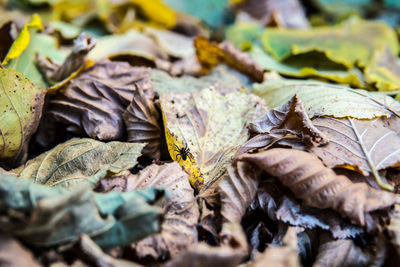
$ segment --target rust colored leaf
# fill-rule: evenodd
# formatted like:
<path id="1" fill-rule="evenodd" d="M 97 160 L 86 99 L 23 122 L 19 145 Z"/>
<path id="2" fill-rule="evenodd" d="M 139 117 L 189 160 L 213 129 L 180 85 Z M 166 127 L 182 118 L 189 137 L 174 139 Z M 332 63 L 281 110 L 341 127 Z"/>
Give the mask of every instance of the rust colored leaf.
<path id="1" fill-rule="evenodd" d="M 253 79 L 258 82 L 262 82 L 264 70 L 250 55 L 235 48 L 233 44 L 228 41 L 225 41 L 219 44 L 216 44 L 209 41 L 204 37 L 199 36 L 194 39 L 194 45 L 196 49 L 196 54 L 198 59 L 202 65 L 205 72 L 208 72 L 218 64 L 223 63 L 228 65 L 246 74 Z"/>
<path id="2" fill-rule="evenodd" d="M 266 266 L 289 267 L 301 267 L 300 261 L 298 255 L 297 236 L 296 232 L 296 228 L 290 227 L 287 232 L 283 240 L 283 244 L 281 247 L 277 246 L 270 247 L 266 249 L 263 253 L 257 256 L 254 262 L 247 264 L 248 267 L 261 267 Z"/>
<path id="3" fill-rule="evenodd" d="M 160 165 L 152 164 L 140 172 L 136 175 L 130 175 L 111 180 L 101 180 L 102 188 L 106 191 L 110 189 L 121 191 L 130 191 L 138 189 L 142 189 L 154 186 L 163 186 L 170 189 L 170 200 L 162 204 L 165 214 L 161 233 L 149 237 L 140 241 L 135 246 L 136 252 L 140 258 L 148 256 L 156 259 L 160 257 L 165 258 L 170 256 L 174 257 L 180 252 L 186 249 L 191 245 L 197 242 L 197 231 L 196 226 L 199 215 L 197 204 L 194 197 L 194 192 L 189 183 L 187 174 L 181 168 L 177 162 Z"/>
<path id="4" fill-rule="evenodd" d="M 152 91 L 148 90 L 151 86 L 148 68 L 131 67 L 128 63 L 103 61 L 96 64 L 86 72 L 70 82 L 66 89 L 51 99 L 49 103 L 49 109 L 48 114 L 55 121 L 67 124 L 70 131 L 102 140 L 122 140 L 126 134 L 125 127 L 122 115 L 132 100 L 134 92 L 139 85 L 143 90 L 144 94 L 152 98 Z"/>
<path id="5" fill-rule="evenodd" d="M 325 167 L 321 161 L 315 156 L 306 152 L 295 150 L 279 148 L 273 149 L 254 154 L 245 154 L 239 157 L 238 160 L 250 162 L 255 164 L 268 173 L 276 177 L 295 194 L 295 196 L 303 200 L 304 204 L 313 207 L 321 209 L 331 208 L 350 218 L 352 222 L 370 227 L 372 222 L 369 212 L 386 208 L 396 203 L 400 203 L 400 196 L 384 191 L 377 190 L 364 183 L 353 183 L 345 176 L 341 175 L 337 175 L 329 168 Z"/>
<path id="6" fill-rule="evenodd" d="M 400 119 L 394 116 L 390 118 L 380 118 L 372 120 L 361 120 L 350 118 L 339 119 L 327 117 L 317 118 L 313 119 L 313 124 L 330 140 L 327 146 L 309 148 L 312 152 L 322 159 L 325 164 L 329 167 L 343 167 L 358 171 L 366 176 L 373 174 L 380 186 L 386 189 L 392 189 L 391 185 L 386 184 L 382 181 L 378 171 L 389 167 L 398 166 L 400 163 L 400 137 L 398 125 Z"/>
<path id="7" fill-rule="evenodd" d="M 137 143 L 149 143 L 143 148 L 142 154 L 154 159 L 159 159 L 161 152 L 161 129 L 159 120 L 160 116 L 159 112 L 156 108 L 152 100 L 148 99 L 144 93 L 142 88 L 138 86 L 137 90 L 134 91 L 132 101 L 124 113 L 123 116 L 127 132 L 127 141 Z"/>

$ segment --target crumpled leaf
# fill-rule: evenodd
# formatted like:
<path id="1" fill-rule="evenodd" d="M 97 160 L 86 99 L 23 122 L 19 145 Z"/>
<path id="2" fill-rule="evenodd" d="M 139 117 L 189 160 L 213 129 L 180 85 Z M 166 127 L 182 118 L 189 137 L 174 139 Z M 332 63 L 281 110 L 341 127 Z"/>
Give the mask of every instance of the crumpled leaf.
<path id="1" fill-rule="evenodd" d="M 185 171 L 190 174 L 190 182 L 197 189 L 214 182 L 221 177 L 230 163 L 232 157 L 240 146 L 247 140 L 249 135 L 246 125 L 249 121 L 256 106 L 260 103 L 257 98 L 248 94 L 237 92 L 228 93 L 224 95 L 218 93 L 213 87 L 207 88 L 195 93 L 169 94 L 161 95 L 160 100 L 164 121 L 166 138 L 169 151 L 171 158 L 179 163 Z"/>
<path id="2" fill-rule="evenodd" d="M 120 62 L 115 62 L 103 61 L 97 63 L 92 67 L 78 77 L 70 81 L 66 89 L 50 99 L 47 115 L 55 121 L 69 125 L 68 130 L 77 133 L 101 140 L 122 140 L 126 134 L 122 115 L 127 107 L 131 102 L 137 86 L 141 87 L 146 95 L 152 98 L 151 84 L 149 77 L 149 70 L 145 68 L 131 67 L 128 63 Z"/>
<path id="3" fill-rule="evenodd" d="M 234 6 L 236 12 L 244 12 L 254 20 L 258 22 L 263 25 L 273 25 L 275 24 L 280 27 L 289 28 L 308 28 L 309 24 L 304 11 L 301 4 L 298 0 L 265 0 L 261 1 L 257 0 L 245 0 Z"/>
<path id="4" fill-rule="evenodd" d="M 127 132 L 127 141 L 135 143 L 148 143 L 142 150 L 142 154 L 154 159 L 160 159 L 161 153 L 161 127 L 159 122 L 160 114 L 156 108 L 152 100 L 150 100 L 145 95 L 142 88 L 139 85 L 135 91 L 134 90 L 132 101 L 124 113 L 123 116 Z"/>
<path id="5" fill-rule="evenodd" d="M 333 211 L 326 209 L 322 211 L 318 209 L 301 205 L 289 192 L 286 192 L 274 182 L 268 181 L 264 181 L 258 188 L 256 196 L 251 205 L 251 209 L 262 209 L 271 219 L 280 221 L 294 226 L 298 226 L 307 229 L 314 229 L 318 227 L 325 230 L 330 231 L 334 238 L 345 238 L 354 237 L 363 233 L 363 231 L 360 227 L 353 225 L 339 217 L 339 215 Z"/>
<path id="6" fill-rule="evenodd" d="M 309 149 L 323 160 L 324 164 L 330 167 L 342 167 L 357 171 L 366 176 L 373 174 L 379 185 L 383 188 L 391 190 L 392 186 L 386 184 L 382 181 L 378 171 L 384 168 L 398 166 L 400 163 L 400 149 L 399 118 L 393 116 L 391 119 L 381 118 L 370 120 L 359 120 L 351 118 L 338 119 L 334 118 L 326 117 L 317 118 L 313 119 L 313 124 L 329 139 L 329 143 L 325 146 L 321 147 L 313 147 Z"/>
<path id="7" fill-rule="evenodd" d="M 22 167 L 13 172 L 21 177 L 31 179 L 36 183 L 51 186 L 55 186 L 69 188 L 77 185 L 81 186 L 84 183 L 94 187 L 100 179 L 107 177 L 111 174 L 115 174 L 133 167 L 137 164 L 137 158 L 141 155 L 141 151 L 145 144 L 143 143 L 125 143 L 117 141 L 106 143 L 87 138 L 80 139 L 72 139 L 64 143 L 60 144 L 54 148 L 29 161 Z"/>
<path id="8" fill-rule="evenodd" d="M 11 69 L 4 69 L 0 68 L 0 81 L 1 87 L 0 100 L 0 133 L 1 131 L 0 148 L 1 152 L 0 156 L 1 166 L 6 167 L 12 167 L 19 164 L 26 159 L 27 147 L 30 139 L 36 130 L 38 126 L 42 112 L 42 108 L 44 101 L 44 91 L 36 87 L 26 78 L 21 74 Z"/>
<path id="9" fill-rule="evenodd" d="M 9 236 L 5 234 L 0 234 L 0 266 L 28 266 L 37 267 L 42 266 L 36 262 L 31 252 L 25 248 L 16 240 Z"/>
<path id="10" fill-rule="evenodd" d="M 289 227 L 288 230 L 283 239 L 283 244 L 281 247 L 277 246 L 267 248 L 263 253 L 258 255 L 254 261 L 247 264 L 246 266 L 253 267 L 271 266 L 288 267 L 301 267 L 299 256 L 298 258 L 298 248 L 297 241 L 296 228 L 292 227 Z"/>
<path id="11" fill-rule="evenodd" d="M 353 183 L 345 176 L 341 175 L 337 175 L 329 168 L 325 167 L 321 161 L 315 156 L 306 152 L 290 149 L 277 148 L 254 154 L 244 154 L 238 157 L 238 160 L 254 163 L 269 174 L 276 177 L 295 194 L 295 196 L 303 200 L 303 204 L 321 209 L 331 208 L 346 216 L 354 223 L 371 228 L 373 223 L 372 218 L 369 212 L 386 208 L 394 204 L 400 202 L 400 197 L 394 194 L 384 191 L 377 190 L 364 183 Z"/>
<path id="12" fill-rule="evenodd" d="M 3 173 L 0 177 L 0 213 L 2 230 L 12 233 L 25 242 L 35 246 L 48 246 L 60 244 L 77 240 L 81 234 L 87 234 L 99 245 L 103 247 L 128 244 L 160 230 L 161 209 L 150 204 L 160 199 L 165 193 L 163 189 L 153 188 L 142 191 L 133 191 L 125 193 L 112 192 L 104 194 L 94 193 L 86 186 L 76 188 L 76 190 L 66 191 L 60 188 L 52 188 L 33 183 L 27 179 L 22 179 Z"/>
<path id="13" fill-rule="evenodd" d="M 194 45 L 196 49 L 196 54 L 198 59 L 202 65 L 205 73 L 209 72 L 212 68 L 221 63 L 226 64 L 236 69 L 252 78 L 258 82 L 262 82 L 264 70 L 256 61 L 247 54 L 241 51 L 236 49 L 230 41 L 225 41 L 217 45 L 207 40 L 205 37 L 197 36 L 194 41 Z"/>
<path id="14" fill-rule="evenodd" d="M 202 76 L 198 78 L 192 77 L 194 76 L 184 75 L 180 77 L 172 77 L 166 72 L 154 69 L 151 72 L 151 80 L 153 85 L 154 91 L 158 93 L 159 95 L 167 93 L 195 92 L 207 87 L 213 86 L 218 92 L 224 93 L 231 92 L 245 87 L 245 85 L 233 71 L 229 69 L 224 66 L 217 66 L 207 75 Z"/>
<path id="15" fill-rule="evenodd" d="M 111 190 L 125 192 L 148 188 L 152 186 L 162 186 L 170 189 L 170 198 L 161 204 L 164 211 L 164 218 L 161 233 L 144 239 L 135 244 L 135 248 L 137 255 L 141 258 L 151 257 L 155 259 L 173 257 L 186 249 L 191 245 L 197 243 L 197 231 L 196 227 L 199 216 L 199 212 L 193 190 L 190 185 L 188 180 L 188 176 L 181 168 L 178 163 L 174 162 L 161 165 L 152 164 L 141 171 L 137 174 L 100 180 L 100 185 L 101 191 L 107 191 Z"/>
<path id="16" fill-rule="evenodd" d="M 382 116 L 389 117 L 394 114 L 400 114 L 400 104 L 392 98 L 386 95 L 377 93 L 369 92 L 362 90 L 356 90 L 345 86 L 335 85 L 314 81 L 302 81 L 286 79 L 279 80 L 267 81 L 259 85 L 256 84 L 252 92 L 264 99 L 269 107 L 272 108 L 282 105 L 296 94 L 302 102 L 309 117 L 312 118 L 318 116 L 333 116 L 337 118 L 350 117 L 361 119 L 371 119 Z"/>
<path id="17" fill-rule="evenodd" d="M 313 265 L 314 267 L 323 266 L 331 267 L 348 266 L 370 266 L 371 262 L 371 256 L 363 252 L 361 248 L 355 245 L 353 240 L 349 239 L 341 239 L 337 240 L 331 240 L 324 243 L 320 246 L 317 257 Z"/>
<path id="18" fill-rule="evenodd" d="M 323 52 L 329 60 L 343 65 L 350 68 L 356 65 L 360 67 L 366 67 L 372 59 L 374 51 L 378 50 L 387 46 L 396 55 L 398 51 L 398 44 L 395 32 L 387 25 L 381 22 L 375 21 L 363 21 L 351 20 L 338 26 L 313 28 L 304 30 L 282 29 L 274 29 L 272 28 L 266 29 L 262 35 L 262 41 L 264 48 L 280 61 L 293 55 L 297 55 L 315 51 Z"/>

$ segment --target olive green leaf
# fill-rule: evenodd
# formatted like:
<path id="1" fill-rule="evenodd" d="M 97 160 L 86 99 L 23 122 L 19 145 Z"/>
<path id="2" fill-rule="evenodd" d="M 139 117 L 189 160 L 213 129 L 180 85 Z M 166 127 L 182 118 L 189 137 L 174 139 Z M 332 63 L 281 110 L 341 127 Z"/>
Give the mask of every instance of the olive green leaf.
<path id="1" fill-rule="evenodd" d="M 303 104 L 307 113 L 310 118 L 317 116 L 333 116 L 337 118 L 350 117 L 361 119 L 371 119 L 382 116 L 389 117 L 393 114 L 400 114 L 400 104 L 392 98 L 384 94 L 368 92 L 364 90 L 357 90 L 346 86 L 336 85 L 315 81 L 305 81 L 284 79 L 268 81 L 261 84 L 255 84 L 252 92 L 264 99 L 270 108 L 275 108 L 285 103 L 296 94 Z"/>
<path id="2" fill-rule="evenodd" d="M 76 190 L 66 191 L 60 188 L 51 188 L 33 183 L 32 180 L 18 178 L 14 176 L 2 173 L 0 177 L 0 218 L 2 222 L 2 230 L 12 233 L 25 242 L 35 246 L 48 246 L 61 244 L 72 241 L 78 240 L 81 234 L 87 234 L 99 245 L 103 247 L 128 244 L 160 230 L 162 210 L 158 207 L 150 205 L 165 195 L 164 189 L 156 188 L 150 188 L 146 190 L 123 193 L 113 192 L 100 194 L 92 192 L 87 186 L 77 187 Z"/>
<path id="3" fill-rule="evenodd" d="M 133 167 L 137 162 L 137 158 L 141 155 L 141 151 L 145 144 L 141 143 L 125 143 L 116 141 L 105 143 L 87 138 L 81 139 L 73 139 L 61 144 L 50 150 L 29 161 L 22 167 L 13 171 L 21 177 L 32 179 L 36 183 L 51 186 L 56 186 L 68 188 L 78 184 L 87 183 L 94 187 L 99 180 L 110 175 Z"/>
<path id="4" fill-rule="evenodd" d="M 21 74 L 11 69 L 0 69 L 0 152 L 0 157 L 1 165 L 5 167 L 12 167 L 17 165 L 26 158 L 27 146 L 30 138 L 34 133 L 38 126 L 42 112 L 42 108 L 44 101 L 44 91 L 39 89 Z"/>

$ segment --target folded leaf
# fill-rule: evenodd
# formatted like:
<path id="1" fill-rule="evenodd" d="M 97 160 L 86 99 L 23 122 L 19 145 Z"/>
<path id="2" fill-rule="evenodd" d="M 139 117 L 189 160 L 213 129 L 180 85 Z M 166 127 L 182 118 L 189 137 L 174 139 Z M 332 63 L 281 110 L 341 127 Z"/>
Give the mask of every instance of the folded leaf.
<path id="1" fill-rule="evenodd" d="M 153 188 L 143 191 L 134 191 L 126 193 L 111 192 L 104 194 L 93 193 L 88 187 L 84 186 L 71 191 L 65 191 L 60 188 L 50 188 L 42 185 L 34 184 L 31 180 L 18 178 L 7 174 L 0 174 L 0 217 L 2 221 L 2 230 L 14 234 L 25 242 L 35 246 L 50 246 L 78 240 L 81 234 L 87 234 L 99 245 L 103 247 L 128 244 L 160 230 L 161 209 L 150 205 L 162 197 L 165 192 L 161 189 Z"/>
<path id="2" fill-rule="evenodd" d="M 0 69 L 0 82 L 1 86 L 0 101 L 0 137 L 0 165 L 4 167 L 14 167 L 18 165 L 26 159 L 27 148 L 30 138 L 35 132 L 38 126 L 42 112 L 42 108 L 44 101 L 44 90 L 38 88 L 21 74 L 11 69 Z"/>
<path id="3" fill-rule="evenodd" d="M 361 119 L 371 119 L 382 116 L 389 117 L 395 114 L 400 114 L 400 104 L 392 98 L 386 95 L 377 93 L 372 93 L 362 90 L 358 90 L 352 89 L 346 86 L 334 85 L 326 83 L 314 81 L 301 81 L 295 80 L 283 79 L 281 80 L 267 81 L 259 85 L 255 85 L 253 92 L 264 99 L 269 107 L 272 108 L 282 105 L 296 94 L 303 104 L 306 111 L 310 118 L 317 116 L 332 116 L 337 118 L 350 117 Z"/>
<path id="4" fill-rule="evenodd" d="M 375 21 L 361 21 L 352 20 L 337 26 L 316 28 L 303 30 L 281 29 L 266 29 L 262 35 L 262 41 L 264 48 L 280 61 L 291 56 L 316 51 L 323 52 L 330 61 L 345 65 L 348 69 L 354 66 L 365 67 L 369 65 L 375 51 L 388 46 L 390 50 L 396 55 L 398 51 L 398 43 L 395 32 L 387 25 L 381 22 Z"/>
<path id="5" fill-rule="evenodd" d="M 137 162 L 137 158 L 141 155 L 141 151 L 145 144 L 141 143 L 124 143 L 115 141 L 113 142 L 105 143 L 91 139 L 85 138 L 81 139 L 72 139 L 62 144 L 60 144 L 54 148 L 27 162 L 23 167 L 13 171 L 21 177 L 30 179 L 34 182 L 49 186 L 54 186 L 68 188 L 78 185 L 89 184 L 92 188 L 101 179 L 124 170 L 130 169 L 135 166 Z"/>
<path id="6" fill-rule="evenodd" d="M 340 119 L 325 117 L 317 118 L 313 119 L 313 124 L 330 140 L 326 146 L 309 148 L 312 152 L 322 159 L 325 164 L 329 167 L 342 167 L 358 171 L 366 176 L 373 174 L 380 186 L 386 189 L 392 189 L 392 186 L 384 183 L 381 179 L 378 171 L 390 167 L 398 166 L 400 163 L 400 151 L 399 118 L 394 116 L 390 119 L 380 118 L 372 120 L 359 120 L 351 118 Z"/>
<path id="7" fill-rule="evenodd" d="M 240 160 L 250 162 L 255 164 L 268 173 L 276 177 L 295 194 L 295 196 L 303 200 L 303 204 L 321 209 L 331 208 L 350 218 L 352 222 L 356 223 L 363 226 L 367 225 L 369 229 L 374 227 L 370 212 L 376 210 L 383 209 L 400 202 L 400 196 L 388 192 L 374 189 L 363 183 L 353 183 L 345 176 L 341 175 L 337 175 L 329 168 L 325 167 L 321 161 L 315 156 L 306 152 L 295 150 L 279 148 L 273 149 L 254 154 L 244 154 L 237 159 Z"/>
<path id="8" fill-rule="evenodd" d="M 184 170 L 190 174 L 190 182 L 196 189 L 200 189 L 204 185 L 209 185 L 221 177 L 230 163 L 232 157 L 240 146 L 248 139 L 249 134 L 246 126 L 249 121 L 256 106 L 260 103 L 256 97 L 244 93 L 234 92 L 223 95 L 212 88 L 207 88 L 195 93 L 169 94 L 161 95 L 160 100 L 164 121 L 166 138 L 169 151 L 172 159 L 180 163 Z"/>

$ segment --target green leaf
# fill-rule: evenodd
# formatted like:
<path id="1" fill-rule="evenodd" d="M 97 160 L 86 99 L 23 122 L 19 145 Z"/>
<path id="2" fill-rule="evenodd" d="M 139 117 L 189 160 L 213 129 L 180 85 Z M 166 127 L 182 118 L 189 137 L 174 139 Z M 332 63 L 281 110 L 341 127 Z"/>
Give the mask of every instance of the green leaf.
<path id="1" fill-rule="evenodd" d="M 42 112 L 42 108 L 44 101 L 44 91 L 36 87 L 27 79 L 21 74 L 11 69 L 0 69 L 0 152 L 1 165 L 16 165 L 25 159 L 29 140 L 36 130 L 38 126 Z"/>
<path id="2" fill-rule="evenodd" d="M 303 30 L 283 29 L 274 29 L 272 28 L 266 29 L 262 35 L 262 41 L 264 48 L 280 61 L 292 56 L 316 51 L 324 53 L 327 58 L 332 61 L 341 64 L 351 69 L 353 66 L 366 67 L 371 61 L 375 51 L 387 46 L 396 55 L 398 51 L 398 43 L 396 35 L 393 29 L 383 23 L 375 21 L 356 21 L 352 20 L 338 26 L 324 27 Z"/>
<path id="3" fill-rule="evenodd" d="M 133 191 L 126 193 L 113 192 L 102 194 L 93 192 L 86 186 L 78 187 L 71 191 L 66 191 L 60 188 L 51 188 L 41 185 L 35 184 L 30 180 L 18 178 L 14 176 L 2 173 L 0 177 L 0 218 L 2 222 L 2 230 L 14 234 L 25 242 L 35 246 L 51 246 L 77 240 L 81 234 L 88 234 L 99 246 L 127 245 L 144 237 L 160 230 L 161 208 L 149 205 L 165 194 L 164 190 L 156 187 L 141 191 Z"/>
<path id="4" fill-rule="evenodd" d="M 314 81 L 305 81 L 285 79 L 265 81 L 263 84 L 255 84 L 252 92 L 264 99 L 270 108 L 275 108 L 285 103 L 296 94 L 303 104 L 307 113 L 310 118 L 317 116 L 333 116 L 337 118 L 350 117 L 361 119 L 371 119 L 382 116 L 389 117 L 393 114 L 400 116 L 400 104 L 392 98 L 383 94 L 369 92 L 359 89 L 353 89 L 346 86 L 336 85 Z"/>
<path id="5" fill-rule="evenodd" d="M 141 155 L 141 151 L 145 144 L 139 143 L 125 143 L 116 141 L 105 143 L 87 138 L 81 139 L 72 139 L 64 143 L 60 144 L 54 148 L 27 162 L 24 167 L 14 171 L 21 177 L 33 179 L 34 182 L 49 186 L 55 186 L 67 188 L 84 183 L 94 187 L 99 180 L 112 174 L 129 169 L 135 166 L 137 162 L 137 158 Z"/>

